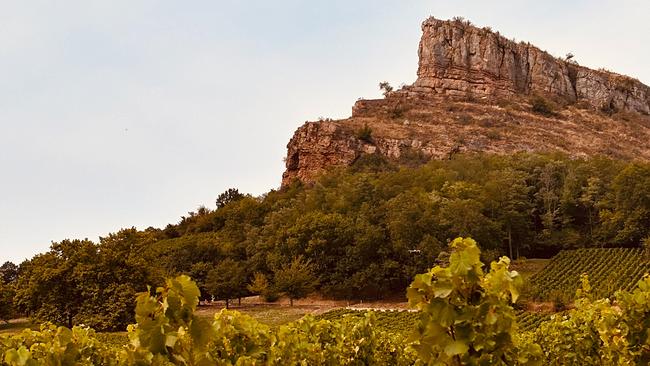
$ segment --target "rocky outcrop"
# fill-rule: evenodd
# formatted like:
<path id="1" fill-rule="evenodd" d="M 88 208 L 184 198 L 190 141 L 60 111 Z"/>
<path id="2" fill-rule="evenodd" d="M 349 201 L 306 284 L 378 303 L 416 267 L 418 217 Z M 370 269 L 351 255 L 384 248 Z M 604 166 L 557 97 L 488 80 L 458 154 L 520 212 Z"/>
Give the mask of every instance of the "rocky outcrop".
<path id="1" fill-rule="evenodd" d="M 418 78 L 414 84 L 386 94 L 385 99 L 356 101 L 350 118 L 338 121 L 307 122 L 297 130 L 289 142 L 283 186 L 296 179 L 309 183 L 330 166 L 350 166 L 364 154 L 379 154 L 392 161 L 444 159 L 461 152 L 484 152 L 500 154 L 558 151 L 577 157 L 602 155 L 625 159 L 650 160 L 650 88 L 637 80 L 610 72 L 589 69 L 568 61 L 559 59 L 527 43 L 516 43 L 486 28 L 477 28 L 464 21 L 443 21 L 431 18 L 422 23 L 423 33 L 419 48 Z M 554 109 L 551 113 L 535 114 L 529 102 L 532 95 L 544 97 Z M 361 138 L 359 132 L 366 125 L 372 132 L 370 137 Z"/>
<path id="2" fill-rule="evenodd" d="M 487 28 L 477 28 L 462 20 L 445 21 L 431 18 L 422 23 L 423 33 L 419 47 L 419 57 L 418 78 L 414 85 L 418 91 L 456 95 L 465 95 L 469 93 L 478 96 L 493 95 L 531 94 L 536 93 L 560 97 L 570 102 L 584 101 L 598 108 L 603 107 L 649 114 L 650 110 L 650 88 L 637 80 L 610 72 L 593 70 L 578 65 L 570 61 L 558 59 L 528 43 L 511 41 Z"/>

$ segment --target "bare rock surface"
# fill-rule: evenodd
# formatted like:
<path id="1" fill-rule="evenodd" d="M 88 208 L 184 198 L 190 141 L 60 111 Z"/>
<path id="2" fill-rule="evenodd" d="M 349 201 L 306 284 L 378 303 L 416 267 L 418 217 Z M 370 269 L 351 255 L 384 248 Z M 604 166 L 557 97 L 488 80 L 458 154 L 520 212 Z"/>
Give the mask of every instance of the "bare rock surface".
<path id="1" fill-rule="evenodd" d="M 578 65 L 570 61 L 558 59 L 530 44 L 521 42 L 517 43 L 491 31 L 487 28 L 477 28 L 464 21 L 446 21 L 430 18 L 422 24 L 423 33 L 419 48 L 419 58 L 418 79 L 413 86 L 428 89 L 432 92 L 454 95 L 465 95 L 470 92 L 476 96 L 526 94 L 537 93 L 560 97 L 572 102 L 584 101 L 598 108 L 605 106 L 621 110 L 650 114 L 650 88 L 637 80 L 610 72 L 593 70 Z"/>

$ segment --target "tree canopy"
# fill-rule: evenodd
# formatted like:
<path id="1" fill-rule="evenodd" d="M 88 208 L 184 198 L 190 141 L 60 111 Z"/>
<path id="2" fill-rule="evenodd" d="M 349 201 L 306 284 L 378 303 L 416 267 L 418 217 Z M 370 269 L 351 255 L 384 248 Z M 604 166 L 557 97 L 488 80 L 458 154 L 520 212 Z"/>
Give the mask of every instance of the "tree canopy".
<path id="1" fill-rule="evenodd" d="M 4 270 L 12 279 L 18 272 L 15 303 L 20 310 L 33 316 L 62 324 L 90 323 L 102 329 L 123 326 L 133 317 L 128 295 L 142 290 L 141 283 L 162 284 L 164 278 L 181 274 L 194 276 L 205 297 L 234 298 L 251 294 L 249 287 L 255 273 L 267 279 L 268 296 L 274 293 L 277 280 L 295 257 L 311 264 L 315 289 L 324 295 L 336 298 L 374 299 L 400 292 L 407 287 L 414 274 L 423 272 L 433 264 L 446 261 L 446 248 L 451 239 L 460 236 L 471 236 L 480 243 L 482 260 L 488 262 L 504 255 L 519 257 L 550 257 L 564 249 L 596 247 L 640 247 L 650 234 L 650 164 L 598 157 L 577 159 L 558 154 L 472 155 L 455 154 L 451 160 L 436 160 L 417 167 L 396 166 L 376 154 L 362 156 L 352 167 L 334 169 L 323 174 L 315 184 L 294 183 L 259 197 L 240 194 L 235 188 L 222 193 L 215 209 L 201 207 L 162 229 L 125 229 L 102 238 L 96 243 L 85 240 L 67 240 L 53 244 L 52 249 L 25 262 L 18 269 Z M 111 304 L 109 309 L 96 303 Z"/>

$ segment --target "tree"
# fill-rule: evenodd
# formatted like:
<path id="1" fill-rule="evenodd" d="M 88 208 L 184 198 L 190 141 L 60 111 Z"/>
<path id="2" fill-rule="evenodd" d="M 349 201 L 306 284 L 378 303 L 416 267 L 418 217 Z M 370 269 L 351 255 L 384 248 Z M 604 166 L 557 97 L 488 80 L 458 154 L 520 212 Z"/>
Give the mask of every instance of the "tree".
<path id="1" fill-rule="evenodd" d="M 49 252 L 38 255 L 21 265 L 21 273 L 15 284 L 16 294 L 15 303 L 18 308 L 37 320 L 50 322 L 61 325 L 84 324 L 100 330 L 122 330 L 134 320 L 133 305 L 133 297 L 135 293 L 146 289 L 146 283 L 159 283 L 150 273 L 150 267 L 141 256 L 142 246 L 148 242 L 143 241 L 149 234 L 133 229 L 126 229 L 101 239 L 101 246 L 87 240 L 64 240 L 58 243 L 53 243 Z"/>
<path id="2" fill-rule="evenodd" d="M 13 302 L 14 302 L 14 294 L 13 286 L 9 284 L 5 284 L 0 281 L 0 321 L 9 322 L 7 321 L 13 318 L 14 310 Z"/>
<path id="3" fill-rule="evenodd" d="M 76 318 L 80 314 L 85 303 L 85 294 L 93 291 L 94 283 L 90 278 L 95 276 L 93 266 L 97 261 L 97 249 L 94 243 L 88 240 L 65 240 L 59 243 L 53 243 L 49 252 L 38 255 L 25 265 L 24 273 L 19 277 L 16 286 L 17 291 L 16 301 L 20 308 L 40 320 L 63 324 L 69 327 L 76 323 Z"/>
<path id="4" fill-rule="evenodd" d="M 498 249 L 502 244 L 501 239 L 501 232 L 498 223 L 485 215 L 485 208 L 483 202 L 484 196 L 482 193 L 482 188 L 477 184 L 466 182 L 445 183 L 442 190 L 441 208 L 439 214 L 439 222 L 447 227 L 447 234 L 451 236 L 449 238 L 460 236 L 469 236 L 481 239 L 482 249 Z"/>
<path id="5" fill-rule="evenodd" d="M 18 266 L 10 261 L 6 261 L 0 268 L 0 282 L 4 282 L 6 284 L 10 283 L 16 280 L 18 276 Z"/>
<path id="6" fill-rule="evenodd" d="M 232 202 L 239 200 L 245 197 L 245 195 L 241 194 L 238 190 L 238 189 L 233 188 L 229 188 L 218 196 L 216 200 L 216 205 L 218 209 L 223 207 L 229 203 Z"/>
<path id="7" fill-rule="evenodd" d="M 586 209 L 589 228 L 589 234 L 590 240 L 594 240 L 594 229 L 597 218 L 597 206 L 604 195 L 604 188 L 601 179 L 597 177 L 589 177 L 586 186 L 582 188 L 581 194 L 578 200 Z"/>
<path id="8" fill-rule="evenodd" d="M 249 285 L 247 285 L 247 288 L 251 293 L 260 295 L 265 301 L 273 301 L 277 300 L 277 295 L 269 282 L 267 278 L 264 274 L 260 272 L 255 272 L 253 278 L 253 279 Z"/>
<path id="9" fill-rule="evenodd" d="M 205 286 L 209 294 L 220 300 L 225 300 L 226 308 L 229 308 L 229 299 L 234 298 L 240 298 L 246 295 L 247 272 L 245 263 L 240 261 L 236 261 L 230 258 L 227 258 L 217 264 L 215 268 L 209 271 L 206 279 Z"/>
<path id="10" fill-rule="evenodd" d="M 506 239 L 510 258 L 518 258 L 520 253 L 520 243 L 524 241 L 527 232 L 529 232 L 530 218 L 533 207 L 528 198 L 529 193 L 531 189 L 526 183 L 526 174 L 512 169 L 507 169 L 494 172 L 490 174 L 485 186 L 485 190 L 488 200 L 488 208 L 493 211 L 491 215 L 501 224 L 506 235 Z"/>
<path id="11" fill-rule="evenodd" d="M 189 272 L 190 277 L 195 281 L 201 293 L 202 299 L 206 299 L 209 295 L 209 292 L 206 286 L 206 281 L 209 273 L 215 266 L 211 263 L 201 261 L 193 264 L 192 265 Z"/>
<path id="12" fill-rule="evenodd" d="M 384 96 L 386 96 L 391 92 L 393 91 L 393 88 L 387 81 L 383 81 L 379 83 L 379 87 L 381 91 L 382 91 Z"/>
<path id="13" fill-rule="evenodd" d="M 313 272 L 311 261 L 305 260 L 300 256 L 294 258 L 291 263 L 282 267 L 282 268 L 275 272 L 274 279 L 274 285 L 278 291 L 285 294 L 290 300 L 290 306 L 293 306 L 293 300 L 303 298 L 310 294 L 314 290 L 317 283 L 317 280 Z"/>
<path id="14" fill-rule="evenodd" d="M 650 166 L 645 164 L 631 163 L 618 174 L 612 183 L 611 190 L 611 211 L 601 211 L 600 215 L 604 225 L 605 233 L 613 243 L 620 245 L 639 245 L 640 241 L 650 234 Z"/>

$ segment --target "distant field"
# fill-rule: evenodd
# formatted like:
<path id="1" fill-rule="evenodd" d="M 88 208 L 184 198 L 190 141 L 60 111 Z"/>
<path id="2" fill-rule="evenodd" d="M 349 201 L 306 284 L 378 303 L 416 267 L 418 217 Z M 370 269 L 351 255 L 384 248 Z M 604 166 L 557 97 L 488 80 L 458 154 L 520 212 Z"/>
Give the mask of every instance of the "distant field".
<path id="1" fill-rule="evenodd" d="M 303 305 L 297 305 L 292 307 L 284 305 L 268 304 L 266 305 L 234 307 L 232 309 L 251 316 L 260 322 L 272 326 L 279 326 L 299 319 L 308 314 L 317 314 L 330 309 L 326 307 Z M 213 318 L 214 314 L 222 310 L 222 307 L 216 306 L 210 306 L 208 307 L 201 307 L 197 310 L 197 314 L 202 317 L 209 318 Z"/>
<path id="2" fill-rule="evenodd" d="M 520 259 L 512 261 L 510 268 L 512 270 L 516 270 L 522 277 L 526 281 L 527 281 L 536 274 L 543 270 L 550 261 L 550 259 Z"/>
<path id="3" fill-rule="evenodd" d="M 588 274 L 593 295 L 597 298 L 611 297 L 617 290 L 632 290 L 644 274 L 650 272 L 650 264 L 643 249 L 635 248 L 600 248 L 598 249 L 583 249 L 562 251 L 549 262 L 544 269 L 530 277 L 531 295 L 538 300 L 552 300 L 560 298 L 564 301 L 572 301 L 579 285 L 581 273 Z"/>

